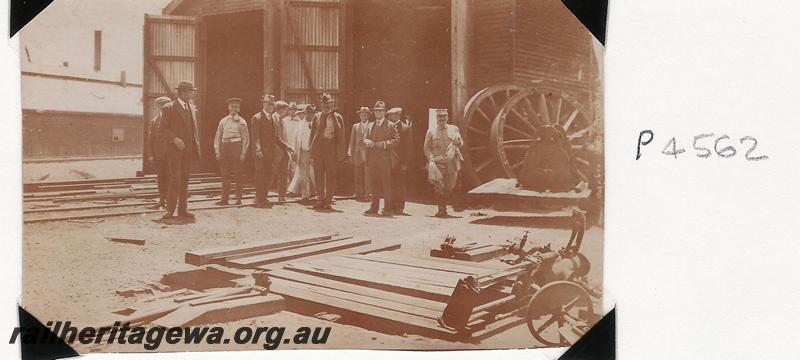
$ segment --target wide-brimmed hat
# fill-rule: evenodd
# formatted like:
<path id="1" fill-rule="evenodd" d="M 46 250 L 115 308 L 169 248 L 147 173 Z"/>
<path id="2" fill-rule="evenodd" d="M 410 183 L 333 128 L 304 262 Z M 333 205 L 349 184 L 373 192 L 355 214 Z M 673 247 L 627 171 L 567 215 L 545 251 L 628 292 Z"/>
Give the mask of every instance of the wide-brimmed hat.
<path id="1" fill-rule="evenodd" d="M 368 114 L 371 112 L 369 108 L 365 106 L 362 106 L 357 112 L 357 114 L 365 113 Z"/>
<path id="2" fill-rule="evenodd" d="M 400 114 L 402 112 L 402 108 L 396 107 L 387 111 L 387 115 L 390 114 Z"/>
<path id="3" fill-rule="evenodd" d="M 301 104 L 299 105 L 295 105 L 296 110 L 293 115 L 297 115 L 300 114 L 305 113 L 307 106 L 306 104 Z"/>
<path id="4" fill-rule="evenodd" d="M 386 106 L 384 102 L 382 101 L 377 101 L 373 107 L 372 111 L 377 110 L 386 110 Z"/>
<path id="5" fill-rule="evenodd" d="M 196 90 L 196 89 L 194 85 L 191 81 L 184 80 L 180 80 L 182 81 L 179 81 L 176 87 L 177 90 Z"/>
<path id="6" fill-rule="evenodd" d="M 328 93 L 326 92 L 325 94 L 324 92 L 320 98 L 320 102 L 323 103 L 333 102 L 333 97 Z"/>
<path id="7" fill-rule="evenodd" d="M 278 102 L 277 100 L 274 104 L 276 108 L 288 108 L 289 104 L 284 101 L 280 100 Z"/>
<path id="8" fill-rule="evenodd" d="M 311 113 L 315 113 L 316 111 L 316 106 L 312 104 L 308 104 L 305 108 L 305 112 Z"/>
<path id="9" fill-rule="evenodd" d="M 162 96 L 155 99 L 155 103 L 158 105 L 162 105 L 168 103 L 172 101 L 169 97 L 163 96 Z"/>

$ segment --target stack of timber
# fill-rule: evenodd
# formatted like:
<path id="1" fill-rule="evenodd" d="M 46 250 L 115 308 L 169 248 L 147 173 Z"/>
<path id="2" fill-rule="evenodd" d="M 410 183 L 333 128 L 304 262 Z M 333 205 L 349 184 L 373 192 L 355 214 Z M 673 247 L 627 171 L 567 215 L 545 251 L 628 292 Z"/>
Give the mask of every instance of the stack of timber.
<path id="1" fill-rule="evenodd" d="M 335 254 L 366 254 L 374 252 L 395 250 L 400 248 L 400 243 L 384 244 L 373 244 L 372 240 L 335 234 L 308 234 L 284 239 L 275 239 L 234 246 L 229 246 L 211 249 L 187 251 L 185 255 L 185 263 L 198 266 L 214 264 L 237 269 L 266 269 L 279 268 L 281 264 L 291 260 Z"/>
<path id="2" fill-rule="evenodd" d="M 471 244 L 463 246 L 445 246 L 444 244 L 438 249 L 431 249 L 430 256 L 433 257 L 458 260 L 476 262 L 481 262 L 500 257 L 508 254 L 507 249 L 503 246 L 491 244 Z"/>
<path id="3" fill-rule="evenodd" d="M 502 314 L 481 310 L 481 306 L 509 298 L 511 282 L 522 270 L 502 265 L 477 264 L 444 259 L 424 259 L 391 252 L 347 255 L 337 255 L 289 262 L 281 269 L 270 269 L 271 291 L 286 297 L 288 311 L 307 313 L 322 310 L 342 315 L 343 320 L 367 329 L 393 334 L 412 333 L 428 337 L 452 340 L 468 338 L 476 339 L 486 337 L 522 323 L 523 319 L 516 314 L 518 309 Z M 441 326 L 437 320 L 443 313 L 459 281 L 470 276 L 474 277 L 484 289 L 468 321 L 469 331 L 461 332 Z"/>
<path id="4" fill-rule="evenodd" d="M 187 289 L 182 289 L 164 293 L 145 300 L 126 308 L 115 311 L 115 314 L 125 316 L 118 321 L 134 326 L 139 325 L 152 324 L 169 328 L 173 327 L 192 326 L 221 323 L 245 319 L 272 314 L 282 311 L 285 307 L 284 297 L 269 293 L 267 289 L 257 286 L 244 286 L 231 288 L 217 288 L 198 291 Z"/>

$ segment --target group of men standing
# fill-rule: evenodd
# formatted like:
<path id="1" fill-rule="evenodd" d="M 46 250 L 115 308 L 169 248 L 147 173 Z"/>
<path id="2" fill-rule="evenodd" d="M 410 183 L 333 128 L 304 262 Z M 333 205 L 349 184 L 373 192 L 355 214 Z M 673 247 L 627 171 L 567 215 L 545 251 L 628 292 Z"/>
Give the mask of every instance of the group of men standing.
<path id="1" fill-rule="evenodd" d="M 214 150 L 222 178 L 222 193 L 219 205 L 229 204 L 231 181 L 236 184 L 236 204 L 242 204 L 242 168 L 249 150 L 253 152 L 255 167 L 255 207 L 268 207 L 267 194 L 273 182 L 277 181 L 279 201 L 284 201 L 290 159 L 295 169 L 291 187 L 299 190 L 305 199 L 309 198 L 312 186 L 316 188 L 317 200 L 314 209 L 331 209 L 338 176 L 337 172 L 342 163 L 350 161 L 355 169 L 355 194 L 358 198 L 371 196 L 371 204 L 364 214 L 379 214 L 380 198 L 384 199 L 382 215 L 405 215 L 405 200 L 407 176 L 413 155 L 412 122 L 407 118 L 403 122 L 400 108 L 387 109 L 384 101 L 378 101 L 372 109 L 363 106 L 358 112 L 360 121 L 351 128 L 349 148 L 346 143 L 347 135 L 343 118 L 335 109 L 334 100 L 328 93 L 320 98 L 321 112 L 312 105 L 299 106 L 294 114 L 289 114 L 289 105 L 269 94 L 262 98 L 262 110 L 251 117 L 250 126 L 239 113 L 242 99 L 228 98 L 228 114 L 219 121 L 214 140 Z M 158 178 L 160 202 L 157 206 L 167 209 L 162 219 L 174 218 L 176 209 L 178 218 L 195 218 L 187 209 L 188 178 L 191 163 L 201 158 L 196 109 L 190 100 L 196 90 L 191 82 L 181 80 L 177 87 L 177 99 L 163 97 L 156 100 L 160 114 L 151 121 L 148 139 L 150 160 L 155 163 Z M 437 127 L 427 131 L 423 150 L 428 160 L 428 176 L 436 192 L 439 209 L 435 216 L 446 216 L 446 203 L 455 185 L 461 158 L 459 149 L 463 142 L 456 126 L 447 124 L 447 111 L 443 109 L 437 113 Z M 287 141 L 283 126 L 286 116 L 298 118 L 296 141 Z"/>

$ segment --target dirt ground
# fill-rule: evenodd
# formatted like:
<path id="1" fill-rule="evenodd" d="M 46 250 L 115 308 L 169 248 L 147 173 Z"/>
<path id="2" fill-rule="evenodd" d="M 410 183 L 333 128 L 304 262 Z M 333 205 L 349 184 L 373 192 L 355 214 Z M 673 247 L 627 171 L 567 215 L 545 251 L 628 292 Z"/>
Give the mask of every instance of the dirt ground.
<path id="1" fill-rule="evenodd" d="M 371 217 L 362 215 L 368 204 L 351 200 L 340 200 L 333 206 L 339 211 L 331 213 L 321 213 L 296 203 L 277 205 L 270 209 L 258 209 L 250 207 L 195 212 L 197 218 L 195 223 L 183 225 L 166 225 L 154 222 L 158 214 L 149 214 L 107 218 L 97 224 L 57 222 L 24 225 L 24 233 L 21 305 L 44 323 L 51 320 L 71 321 L 76 326 L 99 326 L 113 323 L 115 316 L 111 312 L 137 300 L 116 295 L 115 291 L 145 288 L 148 284 L 158 282 L 163 274 L 195 268 L 184 263 L 184 253 L 188 250 L 225 246 L 310 233 L 337 233 L 369 237 L 375 242 L 401 242 L 403 247 L 398 252 L 426 258 L 431 247 L 436 247 L 448 235 L 455 235 L 460 243 L 478 242 L 501 244 L 521 236 L 526 229 L 531 231 L 529 238 L 535 244 L 551 243 L 554 250 L 562 247 L 569 238 L 570 230 L 549 228 L 527 228 L 518 223 L 514 226 L 480 225 L 470 222 L 495 213 L 492 209 L 468 210 L 454 213 L 455 218 L 441 219 L 433 217 L 435 206 L 409 202 L 406 211 L 413 216 Z M 425 338 L 414 335 L 389 335 L 283 311 L 273 315 L 223 324 L 225 330 L 245 326 L 285 326 L 288 333 L 300 326 L 332 326 L 332 332 L 325 348 L 428 349 L 521 348 L 538 346 L 524 324 L 513 328 L 477 343 L 457 343 Z M 592 226 L 585 235 L 582 250 L 593 265 L 588 280 L 593 284 L 602 284 L 603 252 L 603 229 Z M 194 346 L 162 344 L 158 351 L 187 351 L 249 349 L 262 349 L 262 344 L 242 345 L 204 345 Z M 80 351 L 143 351 L 139 346 L 96 346 L 76 348 Z M 108 242 L 103 236 L 114 236 L 146 239 L 146 245 L 140 246 Z M 315 348 L 319 345 L 308 345 L 303 348 Z M 293 348 L 285 344 L 281 349 Z"/>

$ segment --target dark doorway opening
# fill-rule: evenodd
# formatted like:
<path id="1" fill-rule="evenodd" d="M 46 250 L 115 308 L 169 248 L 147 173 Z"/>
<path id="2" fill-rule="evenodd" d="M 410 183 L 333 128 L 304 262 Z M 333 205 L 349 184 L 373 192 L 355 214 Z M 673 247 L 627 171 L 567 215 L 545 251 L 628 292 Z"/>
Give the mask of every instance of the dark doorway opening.
<path id="1" fill-rule="evenodd" d="M 372 107 L 377 100 L 384 100 L 388 107 L 401 107 L 413 121 L 414 147 L 416 151 L 408 178 L 425 180 L 427 176 L 422 176 L 425 162 L 422 147 L 428 124 L 428 108 L 449 108 L 451 104 L 451 17 L 450 0 L 414 0 L 400 1 L 372 0 L 353 2 L 353 68 L 352 93 L 356 108 L 346 110 L 354 112 L 360 106 Z M 409 190 L 418 188 L 410 185 Z M 356 119 L 354 114 L 348 118 Z"/>
<path id="2" fill-rule="evenodd" d="M 206 67 L 203 102 L 200 107 L 203 119 L 201 140 L 204 152 L 204 165 L 211 165 L 209 171 L 217 168 L 213 152 L 213 139 L 220 119 L 228 114 L 226 99 L 233 97 L 242 98 L 241 116 L 249 121 L 250 117 L 261 109 L 260 97 L 263 93 L 264 76 L 263 21 L 264 11 L 251 11 L 220 15 L 208 16 L 203 18 L 206 40 Z"/>

